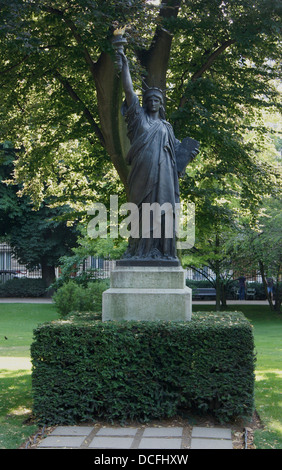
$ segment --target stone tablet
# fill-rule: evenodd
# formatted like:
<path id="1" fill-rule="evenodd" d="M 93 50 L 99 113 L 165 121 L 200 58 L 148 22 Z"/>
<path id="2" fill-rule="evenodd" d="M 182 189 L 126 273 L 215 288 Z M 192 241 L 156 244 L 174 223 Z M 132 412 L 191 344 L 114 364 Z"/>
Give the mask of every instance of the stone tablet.
<path id="1" fill-rule="evenodd" d="M 184 172 L 186 167 L 189 162 L 195 158 L 199 151 L 199 142 L 189 137 L 185 137 L 178 147 L 176 153 L 176 160 L 178 173 L 181 174 Z"/>

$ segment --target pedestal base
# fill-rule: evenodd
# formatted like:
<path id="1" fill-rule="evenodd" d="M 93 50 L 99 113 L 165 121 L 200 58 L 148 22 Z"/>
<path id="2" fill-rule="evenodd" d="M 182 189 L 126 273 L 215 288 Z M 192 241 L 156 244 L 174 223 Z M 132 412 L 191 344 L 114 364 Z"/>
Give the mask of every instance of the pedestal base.
<path id="1" fill-rule="evenodd" d="M 117 260 L 116 262 L 116 266 L 125 267 L 133 267 L 137 266 L 144 267 L 182 267 L 178 258 L 172 259 L 161 259 L 163 258 L 149 259 L 146 258 L 142 259 L 136 259 L 128 258 L 130 259 L 125 259 Z"/>
<path id="2" fill-rule="evenodd" d="M 102 321 L 121 321 L 125 320 L 138 321 L 187 321 L 191 320 L 192 308 L 192 290 L 185 285 L 185 273 L 182 267 L 122 266 L 117 266 L 111 274 L 111 287 L 103 293 L 103 306 Z"/>

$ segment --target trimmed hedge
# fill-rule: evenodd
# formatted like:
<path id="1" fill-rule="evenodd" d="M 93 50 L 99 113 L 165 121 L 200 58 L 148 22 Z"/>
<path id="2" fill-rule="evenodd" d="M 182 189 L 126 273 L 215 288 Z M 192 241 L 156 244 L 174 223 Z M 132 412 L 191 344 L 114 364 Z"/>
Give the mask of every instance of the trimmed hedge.
<path id="1" fill-rule="evenodd" d="M 0 284 L 0 297 L 38 297 L 43 296 L 46 292 L 46 286 L 44 282 L 41 278 L 32 279 L 28 278 L 16 278 L 5 281 L 7 282 Z"/>
<path id="2" fill-rule="evenodd" d="M 254 408 L 254 345 L 251 325 L 241 313 L 194 313 L 190 322 L 106 322 L 96 321 L 89 315 L 76 317 L 41 325 L 34 332 L 34 341 L 31 347 L 33 370 L 32 374 L 34 413 L 40 424 L 73 424 L 79 421 L 100 419 L 124 421 L 128 419 L 143 421 L 173 417 L 182 409 L 212 413 L 221 423 L 237 417 L 251 416 Z"/>

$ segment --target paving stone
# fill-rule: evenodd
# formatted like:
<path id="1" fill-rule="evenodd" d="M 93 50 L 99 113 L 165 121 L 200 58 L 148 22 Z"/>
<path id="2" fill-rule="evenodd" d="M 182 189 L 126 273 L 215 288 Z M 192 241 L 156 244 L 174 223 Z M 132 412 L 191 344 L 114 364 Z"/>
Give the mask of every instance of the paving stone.
<path id="1" fill-rule="evenodd" d="M 146 437 L 180 437 L 182 436 L 183 428 L 181 427 L 159 427 L 161 428 L 155 427 L 146 427 L 144 431 L 143 436 Z"/>
<path id="2" fill-rule="evenodd" d="M 127 437 L 122 437 L 102 436 L 96 436 L 89 445 L 89 448 L 97 448 L 118 449 L 129 449 L 131 446 L 133 442 L 133 438 Z"/>
<path id="3" fill-rule="evenodd" d="M 139 428 L 131 428 L 127 427 L 121 428 L 117 428 L 105 427 L 105 428 L 98 429 L 100 430 L 96 433 L 97 437 L 98 435 L 105 436 L 134 436 L 136 433 L 138 429 Z"/>
<path id="4" fill-rule="evenodd" d="M 219 428 L 199 427 L 193 427 L 192 432 L 192 439 L 193 437 L 204 438 L 208 438 L 227 439 L 231 439 L 231 429 L 225 428 Z"/>
<path id="5" fill-rule="evenodd" d="M 51 432 L 50 435 L 59 436 L 87 436 L 93 429 L 93 425 L 92 427 L 88 426 L 59 426 Z"/>
<path id="6" fill-rule="evenodd" d="M 232 443 L 232 441 L 228 439 L 217 439 L 197 438 L 192 438 L 191 443 L 191 449 L 231 449 L 233 448 Z"/>
<path id="7" fill-rule="evenodd" d="M 48 436 L 40 442 L 38 446 L 40 448 L 76 448 L 80 447 L 83 442 L 85 438 L 85 436 Z"/>
<path id="8" fill-rule="evenodd" d="M 57 426 L 51 433 L 38 444 L 38 449 L 90 448 L 95 449 L 129 449 L 138 446 L 139 449 L 180 449 L 184 442 L 185 427 L 113 427 L 107 426 L 99 428 L 95 426 Z M 225 428 L 194 426 L 192 430 L 191 449 L 233 449 L 231 429 Z"/>
<path id="9" fill-rule="evenodd" d="M 153 437 L 149 438 L 142 438 L 138 448 L 141 449 L 181 449 L 181 439 L 173 438 L 162 438 Z"/>

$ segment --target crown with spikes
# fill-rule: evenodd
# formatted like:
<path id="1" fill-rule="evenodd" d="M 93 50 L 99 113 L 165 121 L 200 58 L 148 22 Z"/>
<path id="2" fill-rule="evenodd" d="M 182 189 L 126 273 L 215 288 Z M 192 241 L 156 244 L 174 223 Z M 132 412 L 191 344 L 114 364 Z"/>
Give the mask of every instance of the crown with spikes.
<path id="1" fill-rule="evenodd" d="M 146 88 L 142 88 L 143 96 L 143 100 L 146 101 L 147 97 L 150 95 L 154 94 L 159 97 L 160 97 L 162 102 L 164 102 L 164 96 L 165 90 L 163 90 L 159 88 L 154 86 L 150 87 L 144 82 L 143 82 Z"/>

